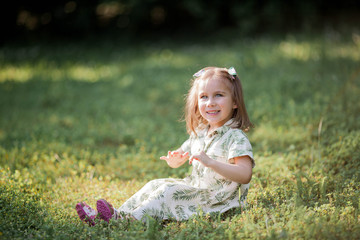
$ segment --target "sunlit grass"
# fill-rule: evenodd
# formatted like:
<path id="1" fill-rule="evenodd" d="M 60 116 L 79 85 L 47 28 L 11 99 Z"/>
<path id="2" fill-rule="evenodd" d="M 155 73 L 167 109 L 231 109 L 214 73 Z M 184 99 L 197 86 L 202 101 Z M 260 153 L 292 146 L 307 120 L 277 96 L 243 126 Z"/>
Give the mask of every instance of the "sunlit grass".
<path id="1" fill-rule="evenodd" d="M 350 59 L 353 61 L 359 61 L 360 57 L 360 46 L 358 38 L 356 34 L 354 34 L 353 41 L 345 44 L 339 41 L 321 41 L 323 42 L 315 41 L 296 41 L 295 39 L 291 39 L 283 41 L 279 44 L 279 50 L 282 55 L 287 58 L 302 61 L 310 61 L 308 60 L 319 61 L 323 55 L 327 55 L 326 56 L 331 59 L 339 58 Z"/>
<path id="2" fill-rule="evenodd" d="M 350 59 L 354 61 L 359 61 L 360 59 L 360 46 L 358 43 L 357 45 L 353 44 L 354 45 L 341 45 L 334 48 L 330 49 L 328 54 L 330 58 L 342 58 L 346 59 L 346 58 Z"/>
<path id="3" fill-rule="evenodd" d="M 43 63 L 36 66 L 5 66 L 0 69 L 0 82 L 9 81 L 21 82 L 25 82 L 30 80 L 36 77 L 44 79 L 48 81 L 59 81 L 63 79 L 71 79 L 77 81 L 94 82 L 117 76 L 120 68 L 115 66 L 88 66 L 76 64 L 72 65 L 74 66 L 57 67 L 52 64 L 43 64 Z"/>
<path id="4" fill-rule="evenodd" d="M 29 67 L 23 66 L 19 67 L 13 66 L 2 66 L 0 70 L 0 82 L 7 81 L 12 81 L 23 82 L 27 81 L 33 77 L 34 73 L 32 67 L 28 66 Z"/>
<path id="5" fill-rule="evenodd" d="M 94 82 L 108 78 L 114 77 L 116 75 L 117 71 L 114 67 L 110 68 L 109 66 L 101 66 L 100 68 L 96 67 L 82 66 L 74 66 L 76 67 L 71 67 L 69 70 L 69 76 L 70 78 L 75 80 L 82 81 Z"/>
<path id="6" fill-rule="evenodd" d="M 142 66 L 146 66 L 146 68 L 159 67 L 164 67 L 164 66 L 180 68 L 189 66 L 194 60 L 189 56 L 185 56 L 181 54 L 175 54 L 169 49 L 158 51 L 156 50 L 148 55 L 145 55 L 143 59 L 129 62 L 118 61 L 108 64 L 89 64 L 85 65 L 80 63 L 74 63 L 70 61 L 64 65 L 58 66 L 51 62 L 48 63 L 43 61 L 18 65 L 4 64 L 0 69 L 0 82 L 10 81 L 21 82 L 25 82 L 33 79 L 34 78 L 40 78 L 49 81 L 60 81 L 63 79 L 70 79 L 76 81 L 92 82 L 103 81 L 107 79 L 114 79 L 118 78 L 127 86 L 131 80 L 131 75 L 127 74 L 125 70 L 131 69 L 135 72 L 139 72 L 143 71 Z"/>
<path id="7" fill-rule="evenodd" d="M 302 61 L 315 60 L 315 61 L 320 59 L 321 50 L 319 46 L 313 46 L 315 45 L 309 42 L 298 42 L 288 41 L 284 41 L 280 43 L 279 48 L 280 52 L 282 53 L 284 57 L 288 58 Z"/>

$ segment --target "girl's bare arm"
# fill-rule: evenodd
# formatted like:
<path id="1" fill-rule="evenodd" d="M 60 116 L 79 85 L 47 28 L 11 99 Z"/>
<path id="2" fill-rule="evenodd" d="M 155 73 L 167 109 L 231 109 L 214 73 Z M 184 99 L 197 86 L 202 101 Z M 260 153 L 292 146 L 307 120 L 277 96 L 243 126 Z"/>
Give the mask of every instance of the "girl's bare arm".
<path id="1" fill-rule="evenodd" d="M 249 156 L 242 156 L 234 158 L 234 164 L 226 163 L 217 161 L 209 157 L 203 152 L 198 155 L 190 156 L 190 164 L 194 160 L 198 160 L 207 167 L 212 169 L 219 174 L 233 181 L 243 184 L 249 183 L 252 177 L 252 162 Z"/>

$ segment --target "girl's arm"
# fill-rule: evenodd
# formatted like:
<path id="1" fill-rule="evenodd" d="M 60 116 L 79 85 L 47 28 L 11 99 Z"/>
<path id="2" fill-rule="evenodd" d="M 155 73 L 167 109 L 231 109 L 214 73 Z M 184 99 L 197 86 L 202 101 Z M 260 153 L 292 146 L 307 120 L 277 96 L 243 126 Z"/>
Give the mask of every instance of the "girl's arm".
<path id="1" fill-rule="evenodd" d="M 177 168 L 183 165 L 189 158 L 189 153 L 187 152 L 185 152 L 180 148 L 174 151 L 168 151 L 168 155 L 166 156 L 161 156 L 160 158 L 161 160 L 165 160 L 171 168 Z"/>
<path id="2" fill-rule="evenodd" d="M 231 180 L 242 184 L 246 184 L 250 182 L 252 175 L 252 162 L 249 156 L 243 156 L 234 158 L 236 164 L 231 164 L 217 161 L 209 157 L 202 151 L 199 155 L 195 155 L 190 157 L 190 165 L 193 160 L 198 160 L 207 167 L 212 169 L 219 174 Z"/>

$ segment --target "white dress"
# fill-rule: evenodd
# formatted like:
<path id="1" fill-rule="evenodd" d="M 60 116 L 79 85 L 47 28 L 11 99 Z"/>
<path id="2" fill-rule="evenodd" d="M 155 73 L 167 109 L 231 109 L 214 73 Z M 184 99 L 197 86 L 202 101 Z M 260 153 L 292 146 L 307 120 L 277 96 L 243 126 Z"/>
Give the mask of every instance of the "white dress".
<path id="1" fill-rule="evenodd" d="M 200 212 L 206 213 L 217 212 L 223 213 L 230 209 L 245 205 L 249 184 L 240 184 L 227 179 L 215 172 L 210 168 L 204 166 L 198 161 L 192 161 L 193 169 L 191 175 L 183 179 L 176 179 L 170 178 L 153 180 L 149 182 L 122 205 L 117 212 L 134 217 L 140 221 L 146 214 L 159 219 L 167 219 L 186 220 L 191 216 Z M 194 133 L 190 137 L 180 148 L 185 152 L 189 152 L 190 155 L 196 154 L 203 150 L 209 157 L 221 162 L 234 163 L 233 158 L 246 155 L 250 157 L 253 163 L 253 168 L 255 165 L 251 145 L 247 137 L 243 131 L 236 129 L 230 127 L 232 119 L 223 126 L 215 130 L 210 136 L 206 136 L 207 128 L 197 132 L 197 137 Z"/>

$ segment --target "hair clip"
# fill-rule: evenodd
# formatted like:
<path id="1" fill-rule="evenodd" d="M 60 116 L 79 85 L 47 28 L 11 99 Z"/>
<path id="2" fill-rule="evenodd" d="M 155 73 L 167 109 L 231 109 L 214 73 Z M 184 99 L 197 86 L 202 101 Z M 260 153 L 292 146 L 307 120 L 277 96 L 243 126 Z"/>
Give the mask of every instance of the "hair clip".
<path id="1" fill-rule="evenodd" d="M 234 67 L 230 67 L 227 71 L 228 71 L 228 75 L 229 73 L 232 77 L 232 79 L 235 79 L 236 74 L 237 75 L 236 71 Z M 196 77 L 197 78 L 202 76 L 205 72 L 205 71 L 206 70 L 202 69 L 200 70 L 194 74 L 193 73 L 193 77 Z"/>
<path id="2" fill-rule="evenodd" d="M 230 67 L 228 70 L 228 72 L 232 77 L 232 79 L 235 79 L 236 74 L 237 75 L 236 71 L 234 67 Z"/>
<path id="3" fill-rule="evenodd" d="M 206 70 L 202 69 L 200 70 L 194 74 L 193 73 L 193 77 L 197 77 L 195 78 L 201 77 L 204 73 L 205 71 Z"/>

